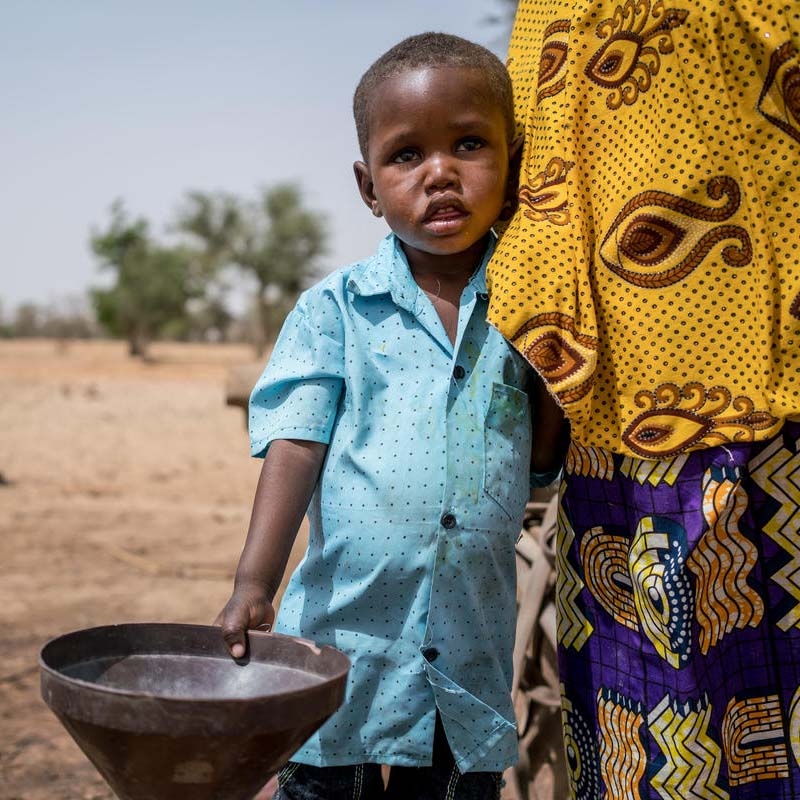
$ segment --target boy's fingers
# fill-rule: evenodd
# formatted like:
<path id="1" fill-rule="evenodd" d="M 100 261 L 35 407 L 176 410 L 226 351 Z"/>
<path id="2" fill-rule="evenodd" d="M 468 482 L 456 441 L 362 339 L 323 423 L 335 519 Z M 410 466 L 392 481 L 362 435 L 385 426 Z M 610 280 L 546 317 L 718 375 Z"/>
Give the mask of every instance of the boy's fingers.
<path id="1" fill-rule="evenodd" d="M 233 625 L 230 623 L 223 623 L 223 630 L 222 632 L 223 638 L 228 647 L 231 654 L 234 658 L 240 658 L 244 656 L 246 648 L 245 641 L 245 632 L 242 626 Z"/>
<path id="2" fill-rule="evenodd" d="M 231 608 L 229 605 L 220 615 L 223 638 L 234 658 L 240 658 L 244 656 L 246 651 L 246 630 L 250 625 L 250 614 L 249 610 L 240 606 Z"/>
<path id="3" fill-rule="evenodd" d="M 252 603 L 243 601 L 237 598 L 232 598 L 223 610 L 218 615 L 214 623 L 222 627 L 222 636 L 232 656 L 237 659 L 245 656 L 247 647 L 246 634 L 247 629 L 264 630 L 269 630 L 274 619 L 274 611 L 270 605 L 263 607 L 263 602 Z"/>

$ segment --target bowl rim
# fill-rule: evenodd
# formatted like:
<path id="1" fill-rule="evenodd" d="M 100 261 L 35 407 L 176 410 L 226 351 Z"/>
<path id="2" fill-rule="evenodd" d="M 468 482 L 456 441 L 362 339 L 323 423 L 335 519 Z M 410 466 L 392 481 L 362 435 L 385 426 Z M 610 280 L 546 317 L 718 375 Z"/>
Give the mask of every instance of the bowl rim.
<path id="1" fill-rule="evenodd" d="M 119 633 L 127 629 L 140 631 L 149 628 L 177 631 L 201 630 L 205 632 L 216 631 L 222 643 L 221 629 L 217 626 L 191 623 L 157 622 L 124 622 L 73 630 L 52 637 L 43 644 L 39 651 L 38 662 L 42 675 L 65 687 L 71 686 L 106 696 L 135 699 L 148 698 L 169 704 L 185 703 L 198 704 L 251 704 L 278 698 L 288 700 L 297 695 L 307 696 L 312 689 L 323 688 L 347 677 L 351 664 L 349 657 L 331 645 L 319 645 L 309 639 L 276 632 L 251 630 L 247 631 L 248 648 L 246 657 L 238 660 L 227 654 L 227 658 L 234 663 L 245 667 L 250 660 L 249 655 L 255 642 L 271 640 L 287 644 L 291 643 L 311 649 L 315 654 L 324 655 L 340 662 L 337 669 L 330 675 L 318 675 L 320 679 L 309 686 L 261 695 L 242 697 L 194 697 L 190 695 L 163 695 L 152 691 L 132 690 L 110 686 L 66 675 L 46 661 L 47 651 L 73 638 L 88 634 L 99 636 L 105 631 Z M 218 655 L 208 654 L 210 658 L 225 660 L 225 653 Z"/>

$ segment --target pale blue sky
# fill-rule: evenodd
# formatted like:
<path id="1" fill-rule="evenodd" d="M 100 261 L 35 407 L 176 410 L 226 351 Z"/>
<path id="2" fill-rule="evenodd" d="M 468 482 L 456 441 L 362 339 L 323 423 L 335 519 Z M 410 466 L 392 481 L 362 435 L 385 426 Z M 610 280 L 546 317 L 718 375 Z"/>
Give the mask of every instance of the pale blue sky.
<path id="1" fill-rule="evenodd" d="M 2 0 L 0 7 L 0 96 L 3 110 L 0 125 L 0 235 L 2 239 L 0 302 L 6 313 L 25 300 L 48 304 L 103 282 L 87 244 L 92 227 L 106 224 L 110 203 L 119 196 L 132 214 L 149 218 L 155 233 L 162 234 L 187 189 L 222 190 L 251 197 L 260 186 L 293 179 L 303 186 L 309 206 L 327 213 L 332 236 L 329 269 L 369 254 L 386 230 L 383 222 L 374 220 L 357 195 L 351 164 L 359 156 L 350 111 L 352 92 L 361 74 L 380 53 L 405 36 L 427 30 L 447 31 L 478 41 L 505 57 L 508 26 L 487 24 L 487 18 L 507 10 L 502 0 L 403 0 L 397 3 L 361 0 L 126 0 Z"/>

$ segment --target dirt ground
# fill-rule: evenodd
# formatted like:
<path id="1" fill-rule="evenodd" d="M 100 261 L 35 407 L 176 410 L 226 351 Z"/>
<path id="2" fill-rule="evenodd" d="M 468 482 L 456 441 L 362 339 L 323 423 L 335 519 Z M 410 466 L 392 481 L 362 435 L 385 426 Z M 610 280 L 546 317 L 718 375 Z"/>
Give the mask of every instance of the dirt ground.
<path id="1" fill-rule="evenodd" d="M 229 595 L 236 562 L 243 543 L 260 462 L 250 458 L 243 410 L 225 404 L 225 382 L 232 367 L 257 364 L 251 348 L 235 345 L 154 345 L 148 363 L 128 358 L 124 343 L 31 341 L 0 341 L 0 800 L 112 800 L 114 795 L 41 699 L 37 656 L 44 642 L 63 633 L 96 625 L 152 621 L 211 623 Z M 533 783 L 531 797 L 552 798 L 552 776 L 544 769 Z M 290 568 L 300 559 L 307 537 L 302 528 L 290 561 Z"/>
<path id="2" fill-rule="evenodd" d="M 107 342 L 0 341 L 0 799 L 11 800 L 106 800 L 114 796 L 40 698 L 37 659 L 40 648 L 51 637 L 79 628 L 132 621 L 211 622 L 226 599 L 246 529 L 259 463 L 249 458 L 243 411 L 225 405 L 225 378 L 230 366 L 252 362 L 255 354 L 245 346 L 155 345 L 151 364 L 128 359 L 124 344 Z"/>

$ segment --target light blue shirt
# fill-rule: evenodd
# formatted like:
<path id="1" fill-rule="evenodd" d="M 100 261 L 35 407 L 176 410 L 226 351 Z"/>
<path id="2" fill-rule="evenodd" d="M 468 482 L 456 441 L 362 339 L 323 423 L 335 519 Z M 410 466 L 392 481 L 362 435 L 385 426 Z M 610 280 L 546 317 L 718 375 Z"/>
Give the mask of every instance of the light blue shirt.
<path id="1" fill-rule="evenodd" d="M 531 376 L 527 364 L 486 320 L 485 266 L 494 244 L 461 296 L 456 345 L 452 345 L 432 304 L 413 279 L 398 240 L 390 234 L 373 257 L 339 270 L 303 294 L 285 323 L 268 364 L 250 399 L 251 453 L 262 456 L 273 439 L 303 439 L 330 444 L 321 477 L 309 509 L 310 532 L 307 553 L 291 577 L 279 611 L 276 630 L 336 646 L 352 659 L 346 703 L 292 759 L 322 767 L 367 762 L 414 766 L 430 765 L 437 707 L 460 771 L 500 771 L 517 760 L 517 735 L 510 694 L 515 623 L 515 546 L 530 491 L 531 418 L 526 390 Z"/>

